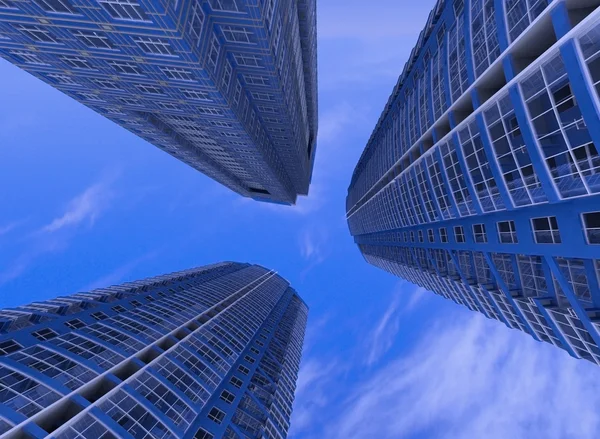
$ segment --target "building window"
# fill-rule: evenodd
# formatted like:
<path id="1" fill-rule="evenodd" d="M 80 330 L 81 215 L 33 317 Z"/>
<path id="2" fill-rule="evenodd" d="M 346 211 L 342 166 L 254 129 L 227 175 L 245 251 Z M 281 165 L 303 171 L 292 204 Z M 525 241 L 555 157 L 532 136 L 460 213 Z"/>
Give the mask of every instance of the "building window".
<path id="1" fill-rule="evenodd" d="M 245 80 L 247 84 L 252 85 L 267 86 L 269 85 L 269 81 L 268 77 L 257 75 L 244 75 L 244 80 Z"/>
<path id="2" fill-rule="evenodd" d="M 260 346 L 263 347 L 264 345 L 264 343 L 263 342 L 259 340 L 255 340 L 255 343 Z"/>
<path id="3" fill-rule="evenodd" d="M 162 109 L 172 111 L 182 111 L 178 106 L 177 104 L 166 102 L 157 102 L 158 106 Z"/>
<path id="4" fill-rule="evenodd" d="M 586 236 L 588 244 L 600 244 L 600 212 L 591 212 L 583 214 L 583 219 Z"/>
<path id="5" fill-rule="evenodd" d="M 64 56 L 66 57 L 61 57 L 61 59 L 64 63 L 73 68 L 82 69 L 92 69 L 92 68 L 87 59 L 79 57 L 68 57 Z"/>
<path id="6" fill-rule="evenodd" d="M 247 374 L 251 371 L 248 368 L 242 365 L 239 365 L 238 368 L 239 371 L 245 375 L 249 375 Z"/>
<path id="7" fill-rule="evenodd" d="M 409 242 L 408 239 L 408 232 L 404 231 L 406 232 L 403 232 L 403 242 Z"/>
<path id="8" fill-rule="evenodd" d="M 51 339 L 57 336 L 58 334 L 53 330 L 49 328 L 45 328 L 34 332 L 32 332 L 32 335 L 39 340 L 44 341 Z"/>
<path id="9" fill-rule="evenodd" d="M 516 229 L 514 221 L 510 220 L 512 221 L 508 221 L 498 222 L 497 225 L 500 243 L 517 243 L 518 241 L 516 233 Z"/>
<path id="10" fill-rule="evenodd" d="M 428 241 L 431 243 L 433 243 L 435 240 L 433 229 L 429 229 L 427 230 L 428 236 Z"/>
<path id="11" fill-rule="evenodd" d="M 256 38 L 253 32 L 249 29 L 243 26 L 222 25 L 221 27 L 225 40 L 229 42 L 252 44 L 257 42 Z"/>
<path id="12" fill-rule="evenodd" d="M 443 243 L 448 243 L 448 238 L 447 229 L 445 228 L 440 228 L 439 231 L 440 237 L 440 241 Z"/>
<path id="13" fill-rule="evenodd" d="M 57 74 L 49 74 L 48 77 L 55 81 L 57 84 L 62 85 L 80 86 L 80 84 L 76 83 L 71 76 L 67 75 Z"/>
<path id="14" fill-rule="evenodd" d="M 410 242 L 414 242 L 413 243 L 415 242 L 415 238 L 414 231 L 410 231 Z"/>
<path id="15" fill-rule="evenodd" d="M 141 7 L 137 2 L 130 0 L 99 0 L 99 2 L 102 6 L 113 18 L 118 19 L 138 21 L 149 21 L 145 13 Z"/>
<path id="16" fill-rule="evenodd" d="M 33 40 L 37 42 L 58 44 L 58 42 L 52 34 L 45 28 L 38 26 L 24 25 L 20 25 L 15 27 Z"/>
<path id="17" fill-rule="evenodd" d="M 13 340 L 5 340 L 7 341 L 0 342 L 0 355 L 5 355 L 16 351 L 22 348 L 20 344 Z"/>
<path id="18" fill-rule="evenodd" d="M 67 321 L 64 323 L 68 328 L 73 329 L 78 329 L 83 327 L 86 326 L 84 322 L 78 319 L 74 319 Z"/>
<path id="19" fill-rule="evenodd" d="M 142 303 L 136 300 L 132 300 L 130 303 L 134 306 L 136 306 L 137 307 L 142 305 Z"/>
<path id="20" fill-rule="evenodd" d="M 487 243 L 487 237 L 486 233 L 485 224 L 474 224 L 473 227 L 473 231 L 474 241 L 477 243 Z"/>
<path id="21" fill-rule="evenodd" d="M 203 428 L 199 428 L 194 437 L 194 439 L 213 439 L 214 437 L 213 435 L 209 433 L 205 430 Z"/>
<path id="22" fill-rule="evenodd" d="M 140 84 L 139 84 L 135 86 L 142 92 L 147 94 L 160 95 L 164 94 L 162 89 L 158 87 L 151 86 Z"/>
<path id="23" fill-rule="evenodd" d="M 214 422 L 218 424 L 221 424 L 225 416 L 225 413 L 216 407 L 213 407 L 208 414 L 208 418 Z"/>
<path id="24" fill-rule="evenodd" d="M 255 363 L 256 360 L 252 357 L 248 355 L 247 354 L 244 358 L 246 361 L 252 364 Z"/>
<path id="25" fill-rule="evenodd" d="M 161 39 L 157 38 L 145 37 L 134 38 L 134 41 L 140 48 L 144 53 L 153 55 L 176 56 L 173 50 L 168 41 Z"/>
<path id="26" fill-rule="evenodd" d="M 125 312 L 126 310 L 127 309 L 120 305 L 117 305 L 112 307 L 113 310 L 120 313 L 121 312 Z"/>
<path id="27" fill-rule="evenodd" d="M 261 56 L 249 54 L 241 53 L 237 53 L 233 55 L 236 62 L 239 66 L 254 67 L 263 67 L 263 59 Z"/>
<path id="28" fill-rule="evenodd" d="M 213 34 L 211 39 L 211 43 L 209 51 L 208 63 L 214 70 L 216 67 L 220 50 L 220 46 L 217 37 Z"/>
<path id="29" fill-rule="evenodd" d="M 454 226 L 454 231 L 455 241 L 458 243 L 464 243 L 465 241 L 465 239 L 464 230 L 462 226 Z"/>
<path id="30" fill-rule="evenodd" d="M 227 403 L 230 404 L 234 401 L 235 397 L 236 396 L 232 393 L 226 390 L 223 390 L 220 396 L 221 399 Z"/>
<path id="31" fill-rule="evenodd" d="M 419 242 L 423 243 L 424 241 L 424 235 L 422 230 L 419 230 L 418 232 L 418 236 Z"/>
<path id="32" fill-rule="evenodd" d="M 36 4 L 41 7 L 44 11 L 49 12 L 72 14 L 76 13 L 75 12 L 73 6 L 65 0 L 34 0 Z"/>
<path id="33" fill-rule="evenodd" d="M 78 30 L 73 32 L 73 35 L 90 48 L 107 49 L 113 49 L 114 46 L 108 37 L 104 34 L 100 32 L 94 31 L 84 31 Z"/>
<path id="34" fill-rule="evenodd" d="M 131 63 L 125 62 L 110 62 L 109 64 L 119 73 L 131 75 L 142 75 L 142 71 L 139 65 Z"/>
<path id="35" fill-rule="evenodd" d="M 233 12 L 240 12 L 241 8 L 239 4 L 239 0 L 209 0 L 210 5 L 213 10 L 221 10 Z"/>
<path id="36" fill-rule="evenodd" d="M 109 316 L 102 312 L 97 312 L 89 314 L 91 317 L 97 320 L 102 320 L 108 318 L 108 317 Z"/>
<path id="37" fill-rule="evenodd" d="M 168 67 L 161 67 L 162 72 L 170 79 L 174 80 L 189 81 L 195 81 L 196 79 L 194 75 L 191 71 L 185 69 Z"/>
<path id="38" fill-rule="evenodd" d="M 181 90 L 181 91 L 187 98 L 195 100 L 211 100 L 208 93 L 203 91 L 195 90 Z"/>
<path id="39" fill-rule="evenodd" d="M 556 217 L 552 216 L 553 217 L 548 217 L 534 218 L 531 220 L 535 241 L 536 243 L 543 244 L 543 243 L 554 244 L 561 243 L 561 240 Z"/>
<path id="40" fill-rule="evenodd" d="M 259 353 L 261 352 L 257 349 L 253 347 L 252 348 L 251 346 L 250 351 L 253 353 L 257 355 L 261 354 Z"/>
<path id="41" fill-rule="evenodd" d="M 103 89 L 114 90 L 122 90 L 119 86 L 112 81 L 111 80 L 100 79 L 96 79 L 91 81 L 96 84 L 99 87 Z"/>
<path id="42" fill-rule="evenodd" d="M 230 380 L 230 382 L 234 387 L 239 388 L 243 385 L 243 381 L 240 379 L 234 376 L 232 376 Z"/>
<path id="43" fill-rule="evenodd" d="M 0 9 L 17 9 L 10 0 L 0 0 Z"/>
<path id="44" fill-rule="evenodd" d="M 15 51 L 9 51 L 10 54 L 17 58 L 17 62 L 22 62 L 26 64 L 39 65 L 49 65 L 40 59 L 38 55 L 29 52 Z"/>

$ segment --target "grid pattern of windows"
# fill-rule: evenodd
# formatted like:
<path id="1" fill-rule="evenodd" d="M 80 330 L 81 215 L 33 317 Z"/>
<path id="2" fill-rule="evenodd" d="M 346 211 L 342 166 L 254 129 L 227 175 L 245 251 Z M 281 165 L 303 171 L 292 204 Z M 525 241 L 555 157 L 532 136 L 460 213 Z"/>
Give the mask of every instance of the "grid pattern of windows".
<path id="1" fill-rule="evenodd" d="M 550 217 L 533 218 L 531 221 L 535 242 L 539 244 L 556 244 L 561 243 L 561 238 L 556 217 L 552 216 Z"/>
<path id="2" fill-rule="evenodd" d="M 180 398 L 171 390 L 147 372 L 144 372 L 131 383 L 133 388 L 137 391 L 169 418 L 180 428 L 185 431 L 196 416 L 193 410 Z"/>
<path id="3" fill-rule="evenodd" d="M 133 0 L 99 0 L 100 5 L 112 16 L 112 18 L 125 20 L 138 21 L 149 21 L 148 17 L 139 3 Z"/>
<path id="4" fill-rule="evenodd" d="M 475 214 L 475 210 L 471 196 L 467 188 L 463 173 L 460 167 L 457 155 L 454 149 L 454 142 L 450 141 L 449 143 L 442 143 L 440 146 L 440 150 L 442 154 L 444 167 L 451 190 L 453 198 L 461 216 L 469 216 Z"/>
<path id="5" fill-rule="evenodd" d="M 530 24 L 534 20 L 542 13 L 549 3 L 549 0 L 504 0 L 505 5 L 507 26 L 510 40 L 514 41 Z"/>
<path id="6" fill-rule="evenodd" d="M 573 95 L 571 87 L 561 55 L 557 54 L 520 82 L 521 87 L 532 122 L 533 127 L 547 167 L 561 196 L 567 198 L 600 192 L 600 164 L 597 150 L 591 138 L 577 102 Z"/>
<path id="7" fill-rule="evenodd" d="M 455 0 L 453 4 L 456 19 L 449 30 L 448 37 L 448 61 L 450 81 L 450 89 L 452 102 L 455 102 L 464 92 L 468 85 L 466 62 L 464 25 L 464 6 L 462 0 Z"/>
<path id="8" fill-rule="evenodd" d="M 471 24 L 472 48 L 474 67 L 476 77 L 480 76 L 496 59 L 500 54 L 500 50 L 497 36 L 497 32 L 494 0 L 471 0 Z"/>
<path id="9" fill-rule="evenodd" d="M 41 7 L 44 11 L 49 12 L 69 14 L 72 14 L 76 13 L 73 5 L 66 0 L 34 0 L 37 5 Z"/>
<path id="10" fill-rule="evenodd" d="M 474 242 L 479 243 L 487 243 L 487 238 L 485 224 L 474 224 L 473 227 L 473 232 Z"/>
<path id="11" fill-rule="evenodd" d="M 45 386 L 36 381 L 8 368 L 0 366 L 0 386 L 3 390 L 0 393 L 0 403 L 21 414 L 28 417 L 34 415 L 44 408 L 55 402 L 59 399 L 59 395 Z"/>
<path id="12" fill-rule="evenodd" d="M 502 221 L 497 223 L 499 242 L 504 243 L 517 243 L 518 241 L 515 224 L 514 221 Z"/>
<path id="13" fill-rule="evenodd" d="M 473 120 L 464 128 L 459 131 L 459 137 L 469 174 L 482 209 L 486 212 L 501 210 L 506 209 L 500 195 L 496 182 L 492 174 L 476 121 Z"/>
<path id="14" fill-rule="evenodd" d="M 35 346 L 16 353 L 10 356 L 11 359 L 31 368 L 36 370 L 53 379 L 72 390 L 75 390 L 98 375 L 86 367 L 53 351 L 41 346 Z"/>
<path id="15" fill-rule="evenodd" d="M 454 0 L 450 2 L 437 2 L 353 173 L 346 201 L 348 227 L 367 262 L 464 306 L 568 351 L 571 355 L 600 364 L 600 327 L 596 310 L 600 277 L 600 259 L 593 259 L 593 245 L 600 245 L 600 213 L 597 204 L 600 188 L 597 123 L 600 100 L 600 10 L 592 8 L 579 10 L 577 20 L 573 20 L 572 10 L 554 9 L 551 14 L 549 0 Z M 555 31 L 559 14 L 568 14 L 572 31 L 563 39 Z M 515 62 L 514 79 L 501 68 L 512 55 Z M 499 42 L 505 29 L 509 33 L 507 52 L 500 54 Z M 389 141 L 403 155 L 390 161 Z M 428 121 L 427 105 L 433 102 L 434 121 Z M 452 112 L 445 114 L 444 94 L 452 104 Z M 511 45 L 525 31 L 527 40 Z M 421 144 L 411 143 L 425 131 Z M 422 95 L 424 81 L 429 89 L 427 97 Z"/>
<path id="16" fill-rule="evenodd" d="M 507 92 L 497 99 L 491 107 L 483 112 L 490 137 L 498 163 L 503 175 L 504 181 L 515 206 L 521 206 L 545 202 L 547 198 L 534 169 L 511 102 Z"/>
<path id="17" fill-rule="evenodd" d="M 134 437 L 142 439 L 176 439 L 176 436 L 170 432 L 164 424 L 131 397 L 121 390 L 118 390 L 115 394 L 99 405 L 104 412 L 112 418 Z"/>

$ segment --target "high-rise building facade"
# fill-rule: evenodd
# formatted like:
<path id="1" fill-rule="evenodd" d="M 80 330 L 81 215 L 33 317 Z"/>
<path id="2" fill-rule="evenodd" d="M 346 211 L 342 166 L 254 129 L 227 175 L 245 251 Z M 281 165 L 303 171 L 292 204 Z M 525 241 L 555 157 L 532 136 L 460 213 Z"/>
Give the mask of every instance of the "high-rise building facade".
<path id="1" fill-rule="evenodd" d="M 317 129 L 316 0 L 0 0 L 0 56 L 241 195 L 264 201 L 293 205 L 298 194 L 307 195 L 312 173 Z"/>
<path id="2" fill-rule="evenodd" d="M 307 316 L 307 307 L 286 281 L 274 272 L 255 265 L 225 262 L 212 265 L 81 293 L 0 311 L 0 435 L 4 438 L 91 438 L 95 439 L 136 438 L 244 439 L 249 438 L 284 439 L 287 435 Z"/>
<path id="3" fill-rule="evenodd" d="M 600 158 L 596 144 L 600 146 L 600 12 L 597 1 L 495 0 L 437 1 L 353 174 L 347 197 L 347 218 L 350 230 L 366 261 L 498 321 L 568 351 L 572 356 L 600 363 Z"/>

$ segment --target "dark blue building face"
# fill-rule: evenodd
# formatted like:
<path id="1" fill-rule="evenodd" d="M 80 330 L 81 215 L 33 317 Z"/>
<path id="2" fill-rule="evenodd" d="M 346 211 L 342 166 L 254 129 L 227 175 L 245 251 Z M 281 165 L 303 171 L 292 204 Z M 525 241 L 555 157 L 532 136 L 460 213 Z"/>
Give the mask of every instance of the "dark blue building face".
<path id="1" fill-rule="evenodd" d="M 571 355 L 600 364 L 600 158 L 596 144 L 600 146 L 600 12 L 597 0 L 475 0 L 439 1 L 431 14 L 353 174 L 347 197 L 347 217 L 350 230 L 366 260 L 370 263 L 497 320 L 568 351 Z"/>
<path id="2" fill-rule="evenodd" d="M 282 439 L 287 436 L 307 317 L 307 307 L 288 283 L 274 272 L 255 265 L 226 262 L 36 303 L 0 311 L 0 436 L 10 438 L 41 438 L 50 435 L 55 438 L 157 438 L 236 439 L 253 438 Z"/>
<path id="3" fill-rule="evenodd" d="M 0 0 L 0 56 L 44 81 L 161 149 L 242 195 L 265 201 L 293 204 L 298 194 L 307 195 L 312 172 L 317 130 L 316 0 L 58 0 Z"/>

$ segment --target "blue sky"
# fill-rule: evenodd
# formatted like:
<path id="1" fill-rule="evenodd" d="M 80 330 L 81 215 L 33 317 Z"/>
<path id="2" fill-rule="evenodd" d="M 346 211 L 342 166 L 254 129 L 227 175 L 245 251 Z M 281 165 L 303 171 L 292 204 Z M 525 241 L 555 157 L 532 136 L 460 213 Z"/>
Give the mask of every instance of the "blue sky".
<path id="1" fill-rule="evenodd" d="M 310 306 L 310 318 L 290 437 L 294 439 L 499 438 L 592 438 L 600 428 L 600 369 L 480 316 L 366 264 L 353 243 L 344 220 L 344 201 L 351 174 L 434 1 L 406 2 L 379 0 L 376 7 L 361 0 L 326 0 L 319 3 L 319 49 L 320 133 L 311 193 L 293 208 L 258 203 L 243 199 L 95 113 L 6 62 L 0 62 L 0 220 L 0 307 L 11 306 L 59 295 L 224 260 L 249 261 L 277 270 L 292 283 Z"/>

